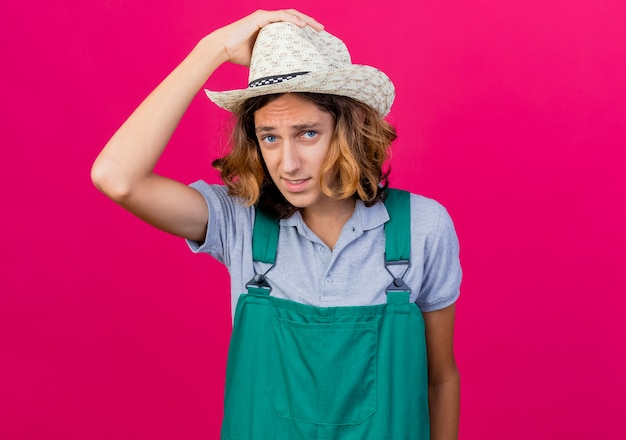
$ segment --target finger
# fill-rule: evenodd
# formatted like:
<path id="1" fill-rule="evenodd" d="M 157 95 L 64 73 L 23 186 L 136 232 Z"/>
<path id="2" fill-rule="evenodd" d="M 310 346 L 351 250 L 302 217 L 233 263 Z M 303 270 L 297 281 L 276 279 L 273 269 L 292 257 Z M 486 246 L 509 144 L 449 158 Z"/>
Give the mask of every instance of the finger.
<path id="1" fill-rule="evenodd" d="M 312 17 L 301 12 L 295 9 L 287 9 L 286 12 L 296 16 L 306 25 L 308 25 L 319 31 L 324 30 L 324 25 L 322 24 Z"/>
<path id="2" fill-rule="evenodd" d="M 319 30 L 323 30 L 324 26 L 315 19 L 294 9 L 287 10 L 267 11 L 257 11 L 262 21 L 256 25 L 260 28 L 270 23 L 283 21 L 292 23 L 300 27 L 308 25 L 319 31 Z"/>

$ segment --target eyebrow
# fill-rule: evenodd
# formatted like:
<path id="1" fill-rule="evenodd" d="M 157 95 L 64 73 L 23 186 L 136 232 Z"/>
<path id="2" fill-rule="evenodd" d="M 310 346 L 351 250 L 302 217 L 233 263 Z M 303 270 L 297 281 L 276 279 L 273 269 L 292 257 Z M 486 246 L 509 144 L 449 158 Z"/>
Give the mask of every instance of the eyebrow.
<path id="1" fill-rule="evenodd" d="M 296 124 L 291 126 L 290 128 L 295 131 L 301 131 L 316 128 L 323 124 L 320 122 L 310 122 L 308 123 Z M 270 132 L 275 131 L 276 128 L 272 126 L 260 126 L 255 128 L 256 133 L 266 132 Z"/>

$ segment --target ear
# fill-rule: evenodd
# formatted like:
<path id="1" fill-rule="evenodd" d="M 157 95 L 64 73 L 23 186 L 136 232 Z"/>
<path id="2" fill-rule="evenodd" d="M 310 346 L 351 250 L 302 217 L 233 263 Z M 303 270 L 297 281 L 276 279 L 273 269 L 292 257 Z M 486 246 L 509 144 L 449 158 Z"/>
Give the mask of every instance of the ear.
<path id="1" fill-rule="evenodd" d="M 365 110 L 362 107 L 359 106 L 355 107 L 353 113 L 353 117 L 361 124 L 363 124 L 366 118 L 366 114 Z"/>

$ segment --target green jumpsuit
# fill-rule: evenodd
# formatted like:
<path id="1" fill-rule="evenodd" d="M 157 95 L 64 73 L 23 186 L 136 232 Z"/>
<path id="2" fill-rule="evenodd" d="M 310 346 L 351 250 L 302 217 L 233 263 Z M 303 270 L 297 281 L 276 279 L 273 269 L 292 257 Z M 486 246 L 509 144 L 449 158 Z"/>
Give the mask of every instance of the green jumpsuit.
<path id="1" fill-rule="evenodd" d="M 423 317 L 416 304 L 409 301 L 410 290 L 401 278 L 394 278 L 391 274 L 386 304 L 370 306 L 336 307 L 316 307 L 270 296 L 271 280 L 259 274 L 248 284 L 247 293 L 240 296 L 236 310 L 227 367 L 224 416 L 221 438 L 225 440 L 297 440 L 301 439 L 334 440 L 429 440 L 429 424 L 426 349 Z M 386 254 L 381 264 L 389 265 L 400 264 L 408 268 L 410 256 L 410 219 L 409 192 L 389 190 L 385 203 L 391 219 L 385 224 Z M 279 228 L 278 220 L 270 218 L 257 210 L 253 235 L 254 260 L 274 264 Z"/>

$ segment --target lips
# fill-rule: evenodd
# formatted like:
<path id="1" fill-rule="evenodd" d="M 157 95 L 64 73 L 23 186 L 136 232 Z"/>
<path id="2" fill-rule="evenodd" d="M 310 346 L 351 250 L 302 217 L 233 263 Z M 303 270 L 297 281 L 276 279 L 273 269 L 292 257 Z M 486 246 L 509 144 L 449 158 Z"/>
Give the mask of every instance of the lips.
<path id="1" fill-rule="evenodd" d="M 286 188 L 289 192 L 300 192 L 304 190 L 306 188 L 307 184 L 310 180 L 310 178 L 302 179 L 287 179 L 283 178 L 283 181 Z"/>

